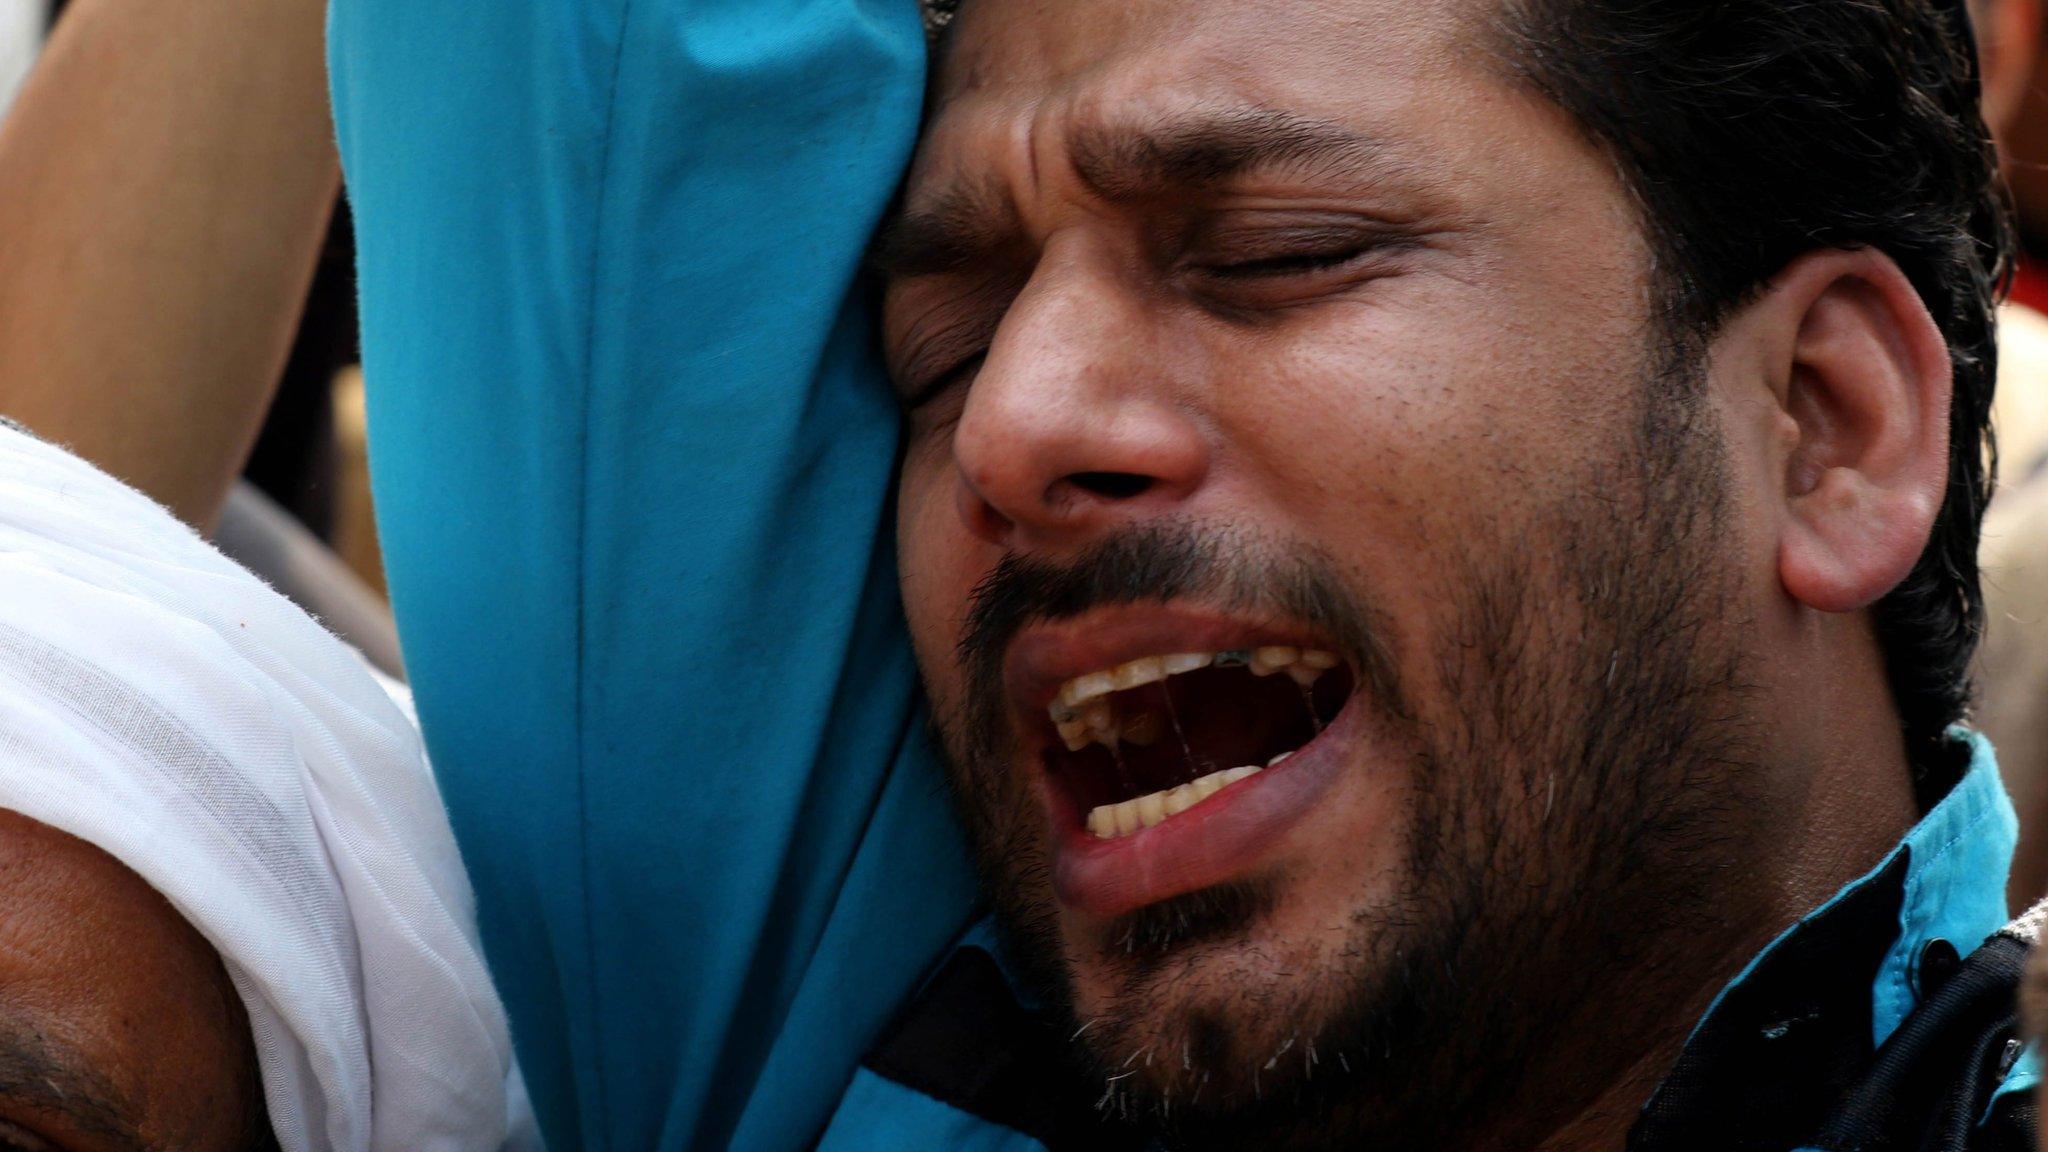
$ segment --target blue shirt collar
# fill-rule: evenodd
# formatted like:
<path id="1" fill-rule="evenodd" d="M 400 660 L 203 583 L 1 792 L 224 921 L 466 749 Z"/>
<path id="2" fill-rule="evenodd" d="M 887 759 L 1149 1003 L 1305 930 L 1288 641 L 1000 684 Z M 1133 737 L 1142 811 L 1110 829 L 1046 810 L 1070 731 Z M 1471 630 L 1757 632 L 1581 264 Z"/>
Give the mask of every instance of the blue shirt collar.
<path id="1" fill-rule="evenodd" d="M 1945 940 L 1965 957 L 2007 922 L 2006 886 L 2018 830 L 2017 817 L 2000 779 L 1994 751 L 1983 734 L 1957 727 L 1951 734 L 1971 745 L 1971 760 L 1962 777 L 1879 864 L 1785 930 L 1731 981 L 1702 1018 L 1702 1023 L 1775 952 L 1854 893 L 1873 883 L 1904 857 L 1906 869 L 1898 935 L 1881 962 L 1872 987 L 1872 1044 L 1881 1045 L 1921 1000 L 1919 963 L 1933 940 Z"/>
<path id="2" fill-rule="evenodd" d="M 1946 940 L 1966 957 L 2008 921 L 2006 890 L 2019 827 L 2014 808 L 2001 782 L 1994 751 L 1983 734 L 1959 729 L 1956 733 L 1972 744 L 1970 767 L 1951 792 L 1912 829 L 1893 855 L 1908 854 L 1908 870 L 1898 939 L 1887 954 L 1873 985 L 1873 1040 L 1880 1045 L 1920 1000 L 1918 962 L 1934 939 Z"/>

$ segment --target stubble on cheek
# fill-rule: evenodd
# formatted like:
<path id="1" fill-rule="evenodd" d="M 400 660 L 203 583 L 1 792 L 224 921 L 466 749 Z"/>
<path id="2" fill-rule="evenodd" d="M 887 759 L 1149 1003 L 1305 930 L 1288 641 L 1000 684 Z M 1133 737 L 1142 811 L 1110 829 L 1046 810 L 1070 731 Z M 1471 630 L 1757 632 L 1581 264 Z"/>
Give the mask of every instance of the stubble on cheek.
<path id="1" fill-rule="evenodd" d="M 1472 533 L 1441 559 L 1439 637 L 1403 665 L 1430 670 L 1421 698 L 1388 705 L 1381 747 L 1398 751 L 1408 778 L 1392 862 L 1345 853 L 1355 838 L 1323 835 L 1328 873 L 1277 872 L 1177 905 L 1171 902 L 1107 927 L 1070 923 L 1051 895 L 1042 812 L 1009 764 L 1019 750 L 1007 733 L 977 743 L 961 716 L 947 726 L 959 793 L 1016 952 L 1053 1004 L 1067 1008 L 1109 1113 L 1249 1133 L 1288 1109 L 1385 1135 L 1429 1117 L 1371 1116 L 1430 1074 L 1482 1079 L 1479 1068 L 1544 1046 L 1596 973 L 1571 961 L 1573 944 L 1605 946 L 1587 908 L 1635 917 L 1688 916 L 1708 902 L 1686 900 L 1685 877 L 1712 873 L 1700 857 L 1719 852 L 1699 803 L 1734 802 L 1725 781 L 1749 755 L 1724 729 L 1742 678 L 1713 548 L 1712 470 L 1651 467 L 1638 477 L 1626 455 L 1581 482 L 1604 500 L 1553 509 L 1489 540 Z M 1507 1057 L 1476 1049 L 1497 1042 Z"/>

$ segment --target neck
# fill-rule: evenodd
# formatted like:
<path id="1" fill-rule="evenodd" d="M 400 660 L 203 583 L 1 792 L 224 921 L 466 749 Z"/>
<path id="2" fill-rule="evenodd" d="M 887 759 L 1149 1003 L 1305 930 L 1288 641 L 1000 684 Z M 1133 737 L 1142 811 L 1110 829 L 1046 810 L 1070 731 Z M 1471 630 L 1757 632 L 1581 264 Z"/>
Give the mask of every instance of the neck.
<path id="1" fill-rule="evenodd" d="M 1645 1102 L 1650 1098 L 1678 1057 L 1689 1029 L 1679 1029 L 1610 1083 L 1593 1102 L 1535 1145 L 1537 1152 L 1610 1152 L 1623 1148 Z M 1711 1001 L 1711 995 L 1700 1006 L 1701 1013 Z"/>
<path id="2" fill-rule="evenodd" d="M 1583 1014 L 1568 1034 L 1588 1038 L 1578 1048 L 1554 1053 L 1558 1079 L 1569 1085 L 1572 1067 L 1617 1067 L 1597 1050 L 1625 1046 L 1633 1056 L 1599 1081 L 1571 1085 L 1576 1090 L 1561 1098 L 1581 1101 L 1561 1117 L 1553 1110 L 1560 1096 L 1547 1087 L 1528 1094 L 1534 1109 L 1519 1136 L 1505 1141 L 1492 1136 L 1474 1143 L 1471 1148 L 1530 1147 L 1542 1152 L 1611 1152 L 1623 1148 L 1646 1103 L 1676 1063 L 1694 1029 L 1720 993 L 1775 936 L 1807 909 L 1803 908 L 1772 925 L 1727 923 L 1728 930 L 1698 933 L 1692 941 L 1696 959 L 1659 963 L 1645 957 L 1636 964 L 1637 976 L 1616 988 L 1608 1001 Z M 1716 937 L 1726 946 L 1703 947 Z"/>
<path id="3" fill-rule="evenodd" d="M 1608 1003 L 1592 1006 L 1571 1034 L 1590 1038 L 1584 1052 L 1592 1058 L 1598 1046 L 1626 1044 L 1637 1053 L 1631 1063 L 1586 1095 L 1590 1102 L 1539 1138 L 1521 1142 L 1548 1152 L 1606 1152 L 1624 1147 L 1643 1106 L 1675 1064 L 1695 1026 L 1725 987 L 1765 948 L 1786 929 L 1872 869 L 1897 845 L 1919 816 L 1897 723 L 1888 710 L 1875 722 L 1808 725 L 1811 739 L 1798 741 L 1817 754 L 1805 767 L 1774 774 L 1794 786 L 1768 788 L 1757 809 L 1776 816 L 1748 836 L 1741 864 L 1727 872 L 1745 879 L 1716 892 L 1718 908 L 1693 923 L 1715 925 L 1712 931 L 1693 930 L 1645 951 L 1634 977 L 1615 989 Z M 1614 1012 L 1616 1002 L 1638 1006 L 1632 1011 Z"/>

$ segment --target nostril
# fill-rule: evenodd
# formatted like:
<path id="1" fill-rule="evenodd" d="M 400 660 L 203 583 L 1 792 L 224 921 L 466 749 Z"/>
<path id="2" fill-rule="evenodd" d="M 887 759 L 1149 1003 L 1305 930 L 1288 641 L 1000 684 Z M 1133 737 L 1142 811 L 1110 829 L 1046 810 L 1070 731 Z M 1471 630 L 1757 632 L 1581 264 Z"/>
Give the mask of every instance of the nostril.
<path id="1" fill-rule="evenodd" d="M 1133 498 L 1149 490 L 1155 482 L 1154 478 L 1139 474 L 1118 472 L 1082 472 L 1069 475 L 1067 479 L 1070 483 L 1090 493 L 1104 498 L 1118 500 Z"/>

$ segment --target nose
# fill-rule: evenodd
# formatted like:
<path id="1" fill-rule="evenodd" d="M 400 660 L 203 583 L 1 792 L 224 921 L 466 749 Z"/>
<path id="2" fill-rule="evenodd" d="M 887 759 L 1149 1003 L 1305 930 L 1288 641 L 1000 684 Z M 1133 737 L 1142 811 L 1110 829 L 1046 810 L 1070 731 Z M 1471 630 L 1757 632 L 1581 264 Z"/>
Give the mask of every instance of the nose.
<path id="1" fill-rule="evenodd" d="M 1033 276 L 1009 306 L 970 389 L 953 439 L 960 513 L 971 533 L 1007 549 L 1026 550 L 1071 545 L 1122 523 L 1173 511 L 1198 491 L 1211 466 L 1212 446 L 1190 397 L 1176 385 L 1174 362 L 1158 307 L 1120 281 L 1114 270 L 1080 257 L 1057 260 L 1050 245 Z"/>

